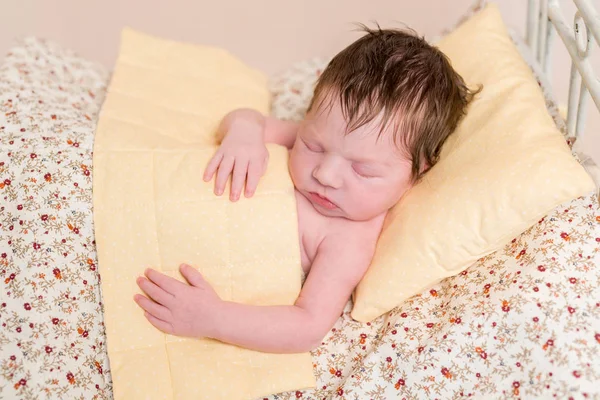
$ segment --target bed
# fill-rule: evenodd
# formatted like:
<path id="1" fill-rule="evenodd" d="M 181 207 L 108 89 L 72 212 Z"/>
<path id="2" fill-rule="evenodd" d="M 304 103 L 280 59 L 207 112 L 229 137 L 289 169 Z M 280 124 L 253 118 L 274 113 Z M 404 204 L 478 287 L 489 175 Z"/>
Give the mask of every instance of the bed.
<path id="1" fill-rule="evenodd" d="M 359 323 L 350 318 L 351 302 L 320 347 L 312 352 L 317 389 L 273 394 L 268 399 L 302 399 L 481 398 L 599 398 L 600 360 L 600 212 L 597 193 L 592 192 L 557 208 L 502 249 L 483 258 L 458 275 L 445 280 L 369 323 Z M 53 398 L 113 399 L 110 363 L 107 355 L 100 279 L 94 237 L 92 201 L 92 154 L 96 122 L 110 76 L 108 70 L 44 39 L 29 38 L 10 51 L 0 69 L 0 268 L 0 398 L 13 399 Z M 586 32 L 589 46 L 600 39 L 597 15 L 589 1 L 577 1 L 576 34 L 567 29 L 557 1 L 530 2 L 527 38 L 512 37 L 544 90 L 548 111 L 591 175 L 598 171 L 576 140 L 583 130 L 582 119 L 590 103 L 600 109 L 600 86 L 591 69 L 582 33 Z M 272 78 L 273 116 L 299 120 L 307 107 L 314 81 L 328 60 L 311 58 Z M 573 61 L 567 118 L 561 116 L 547 81 L 548 44 L 556 32 L 566 43 Z"/>

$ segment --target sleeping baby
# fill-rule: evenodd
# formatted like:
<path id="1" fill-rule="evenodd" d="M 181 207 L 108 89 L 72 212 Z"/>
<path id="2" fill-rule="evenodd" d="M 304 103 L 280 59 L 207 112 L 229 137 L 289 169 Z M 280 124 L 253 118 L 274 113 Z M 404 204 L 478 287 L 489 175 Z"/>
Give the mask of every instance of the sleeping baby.
<path id="1" fill-rule="evenodd" d="M 294 305 L 256 306 L 223 301 L 195 268 L 182 264 L 179 268 L 189 285 L 150 269 L 136 281 L 146 296 L 137 294 L 134 298 L 151 324 L 168 334 L 191 337 L 205 337 L 263 352 L 288 353 L 306 352 L 318 346 L 340 315 L 351 294 L 369 267 L 387 212 L 420 177 L 436 163 L 443 144 L 456 127 L 473 95 L 442 53 L 414 34 L 402 30 L 365 29 L 367 33 L 335 56 L 319 78 L 305 119 L 299 123 L 276 120 L 249 109 L 239 109 L 227 114 L 220 126 L 221 145 L 205 169 L 204 178 L 208 182 L 215 177 L 215 194 L 222 195 L 231 177 L 230 199 L 235 202 L 241 195 L 252 196 L 267 165 L 268 155 L 265 143 L 276 143 L 290 148 L 289 171 L 295 187 L 302 266 L 307 279 Z"/>

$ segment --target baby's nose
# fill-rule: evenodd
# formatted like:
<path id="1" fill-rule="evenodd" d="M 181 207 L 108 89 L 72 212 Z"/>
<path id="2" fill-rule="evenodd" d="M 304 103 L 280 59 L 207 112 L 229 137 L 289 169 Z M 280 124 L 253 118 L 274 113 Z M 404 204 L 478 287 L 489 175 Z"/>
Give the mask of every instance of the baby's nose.
<path id="1" fill-rule="evenodd" d="M 313 176 L 321 185 L 337 189 L 342 186 L 342 178 L 340 161 L 334 156 L 328 155 L 323 159 L 321 163 L 317 165 L 313 171 Z"/>

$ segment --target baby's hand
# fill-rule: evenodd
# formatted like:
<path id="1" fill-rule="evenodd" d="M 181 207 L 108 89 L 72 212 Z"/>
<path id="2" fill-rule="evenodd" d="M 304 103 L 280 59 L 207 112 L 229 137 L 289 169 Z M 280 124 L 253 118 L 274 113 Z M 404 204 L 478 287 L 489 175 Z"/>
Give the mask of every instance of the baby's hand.
<path id="1" fill-rule="evenodd" d="M 245 184 L 245 196 L 250 197 L 254 194 L 260 178 L 266 170 L 269 154 L 265 145 L 264 136 L 264 123 L 261 124 L 255 115 L 250 116 L 242 115 L 230 115 L 234 117 L 227 122 L 226 132 L 220 147 L 207 165 L 204 175 L 204 181 L 210 181 L 216 172 L 215 189 L 215 194 L 219 196 L 223 194 L 227 180 L 232 174 L 230 201 L 237 201 Z"/>
<path id="2" fill-rule="evenodd" d="M 180 267 L 180 271 L 189 284 L 181 282 L 177 280 L 152 269 L 147 269 L 145 277 L 140 277 L 135 281 L 146 296 L 138 294 L 134 296 L 135 302 L 145 311 L 144 315 L 153 326 L 166 333 L 173 335 L 189 337 L 205 337 L 214 338 L 217 333 L 220 306 L 223 302 L 208 283 L 196 269 L 183 263 Z"/>

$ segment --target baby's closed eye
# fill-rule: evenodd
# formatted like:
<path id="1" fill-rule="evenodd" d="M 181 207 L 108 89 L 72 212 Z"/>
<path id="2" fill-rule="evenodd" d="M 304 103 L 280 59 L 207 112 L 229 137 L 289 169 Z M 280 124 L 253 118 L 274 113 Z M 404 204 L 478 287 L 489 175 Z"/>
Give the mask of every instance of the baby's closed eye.
<path id="1" fill-rule="evenodd" d="M 302 140 L 302 141 L 307 149 L 312 152 L 323 152 L 323 149 L 318 144 L 312 143 L 303 139 Z"/>
<path id="2" fill-rule="evenodd" d="M 367 166 L 363 164 L 356 164 L 356 163 L 352 165 L 352 167 L 355 172 L 362 177 L 367 178 L 372 178 L 380 176 L 380 172 L 375 169 L 375 168 Z"/>

